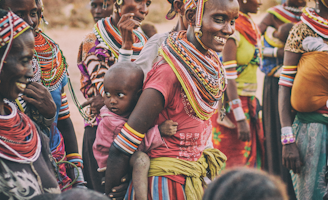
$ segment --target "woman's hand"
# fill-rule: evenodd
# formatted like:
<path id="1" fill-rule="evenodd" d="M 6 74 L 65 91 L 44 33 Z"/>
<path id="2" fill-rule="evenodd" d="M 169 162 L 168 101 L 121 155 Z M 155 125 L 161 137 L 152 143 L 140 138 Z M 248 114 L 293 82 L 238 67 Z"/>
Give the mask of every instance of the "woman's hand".
<path id="1" fill-rule="evenodd" d="M 249 126 L 246 120 L 244 119 L 245 120 L 237 121 L 237 123 L 238 139 L 242 141 L 250 141 L 251 139 L 251 135 Z"/>
<path id="2" fill-rule="evenodd" d="M 100 113 L 100 109 L 104 106 L 104 102 L 103 97 L 99 94 L 95 96 L 90 98 L 85 102 L 81 105 L 83 109 L 86 106 L 90 105 L 90 114 L 98 114 Z"/>
<path id="3" fill-rule="evenodd" d="M 133 19 L 134 13 L 126 13 L 128 14 L 123 14 L 117 25 L 122 37 L 122 49 L 128 50 L 132 50 L 132 47 L 135 41 L 135 39 L 133 35 L 133 30 L 139 27 L 140 26 L 140 22 L 136 20 Z"/>
<path id="4" fill-rule="evenodd" d="M 111 193 L 108 194 L 109 197 L 113 199 L 119 200 L 123 200 L 127 191 L 130 181 L 131 178 L 129 174 L 125 175 L 121 180 L 121 184 L 120 185 L 113 188 Z"/>
<path id="5" fill-rule="evenodd" d="M 57 108 L 55 103 L 50 93 L 47 88 L 42 85 L 41 83 L 33 82 L 27 86 L 22 97 L 26 102 L 31 104 L 34 105 L 41 115 L 46 118 L 49 119 L 53 118 L 56 114 Z"/>
<path id="6" fill-rule="evenodd" d="M 299 151 L 295 143 L 293 143 L 289 144 L 283 145 L 282 150 L 282 164 L 287 168 L 291 170 L 295 173 L 300 173 L 301 165 Z"/>

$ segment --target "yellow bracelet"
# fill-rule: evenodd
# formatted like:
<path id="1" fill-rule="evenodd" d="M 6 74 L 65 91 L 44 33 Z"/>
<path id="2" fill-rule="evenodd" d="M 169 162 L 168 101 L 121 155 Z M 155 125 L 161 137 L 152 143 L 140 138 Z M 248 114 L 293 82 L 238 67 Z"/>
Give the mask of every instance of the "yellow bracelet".
<path id="1" fill-rule="evenodd" d="M 137 136 L 141 138 L 144 138 L 145 136 L 145 135 L 138 132 L 132 128 L 131 128 L 126 122 L 124 126 L 131 132 Z"/>

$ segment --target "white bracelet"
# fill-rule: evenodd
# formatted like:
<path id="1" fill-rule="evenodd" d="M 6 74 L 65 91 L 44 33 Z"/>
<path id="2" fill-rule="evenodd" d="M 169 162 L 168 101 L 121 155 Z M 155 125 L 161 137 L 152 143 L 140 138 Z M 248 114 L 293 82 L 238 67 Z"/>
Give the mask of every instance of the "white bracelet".
<path id="1" fill-rule="evenodd" d="M 44 117 L 43 118 L 44 124 L 48 127 L 50 127 L 55 120 L 57 115 L 56 113 L 55 116 L 49 119 L 48 119 Z"/>
<path id="2" fill-rule="evenodd" d="M 276 58 L 277 58 L 278 50 L 278 48 L 276 46 L 273 51 L 273 57 Z"/>
<path id="3" fill-rule="evenodd" d="M 238 107 L 234 109 L 233 108 L 233 113 L 236 121 L 240 121 L 246 119 L 245 115 L 243 111 L 242 107 Z"/>
<path id="4" fill-rule="evenodd" d="M 270 58 L 274 56 L 274 48 L 268 47 L 264 47 L 263 50 L 263 56 L 266 57 L 270 57 Z"/>
<path id="5" fill-rule="evenodd" d="M 281 130 L 281 135 L 285 135 L 289 134 L 293 132 L 292 129 L 292 127 L 290 126 L 285 126 L 287 127 L 282 127 Z"/>
<path id="6" fill-rule="evenodd" d="M 129 62 L 131 61 L 132 53 L 133 55 L 133 50 L 130 50 L 120 49 L 119 52 L 118 62 Z"/>

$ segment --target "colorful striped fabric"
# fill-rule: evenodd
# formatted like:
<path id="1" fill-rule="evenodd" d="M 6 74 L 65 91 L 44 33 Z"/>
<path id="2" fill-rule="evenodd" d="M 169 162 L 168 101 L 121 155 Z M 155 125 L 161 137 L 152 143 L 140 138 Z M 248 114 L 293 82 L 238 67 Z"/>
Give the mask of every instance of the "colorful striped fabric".
<path id="1" fill-rule="evenodd" d="M 238 65 L 237 66 L 237 62 L 238 61 L 235 60 L 231 61 L 223 62 L 223 65 L 226 70 L 226 73 L 227 79 L 233 80 L 237 78 L 238 77 L 237 73 L 237 69 L 236 69 Z"/>
<path id="2" fill-rule="evenodd" d="M 70 112 L 68 103 L 66 93 L 64 93 L 66 92 L 62 93 L 61 99 L 62 99 L 61 105 L 58 116 L 58 120 L 61 120 L 66 119 L 70 117 Z"/>
<path id="3" fill-rule="evenodd" d="M 280 20 L 285 23 L 297 23 L 301 18 L 301 12 L 299 13 L 295 13 L 285 9 L 284 6 L 285 5 L 278 5 L 268 9 L 268 11 L 267 12 L 272 14 Z"/>
<path id="4" fill-rule="evenodd" d="M 182 200 L 186 199 L 185 190 L 183 185 L 172 180 L 168 178 L 164 177 L 152 176 L 154 177 L 148 177 L 148 200 Z M 136 200 L 135 195 L 135 193 L 132 181 L 131 181 L 124 199 L 127 200 Z"/>
<path id="5" fill-rule="evenodd" d="M 280 79 L 278 84 L 284 86 L 289 87 L 291 88 L 293 84 L 295 77 L 295 76 L 297 72 L 297 66 L 283 66 L 282 73 L 281 71 Z"/>
<path id="6" fill-rule="evenodd" d="M 323 18 L 316 13 L 315 9 L 311 8 L 304 8 L 303 11 L 301 19 L 303 23 L 304 23 L 323 38 L 328 39 L 328 20 Z"/>

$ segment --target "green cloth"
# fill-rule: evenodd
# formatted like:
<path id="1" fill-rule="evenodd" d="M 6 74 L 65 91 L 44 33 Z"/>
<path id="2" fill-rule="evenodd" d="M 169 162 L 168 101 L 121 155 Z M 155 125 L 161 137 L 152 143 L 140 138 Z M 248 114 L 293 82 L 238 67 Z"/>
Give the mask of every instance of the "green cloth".
<path id="1" fill-rule="evenodd" d="M 205 185 L 203 178 L 209 173 L 211 179 L 213 180 L 219 173 L 225 162 L 227 158 L 222 152 L 217 149 L 209 148 L 210 149 L 205 149 L 202 155 L 198 161 L 188 161 L 176 158 L 166 157 L 152 158 L 150 161 L 149 177 L 155 176 L 178 175 L 186 175 L 185 192 L 187 200 L 201 200 L 203 195 L 203 185 Z"/>
<path id="2" fill-rule="evenodd" d="M 298 112 L 297 114 L 297 118 L 298 118 L 300 122 L 305 123 L 315 123 L 328 124 L 328 115 L 326 115 L 314 112 L 308 112 L 310 113 L 304 112 Z"/>

